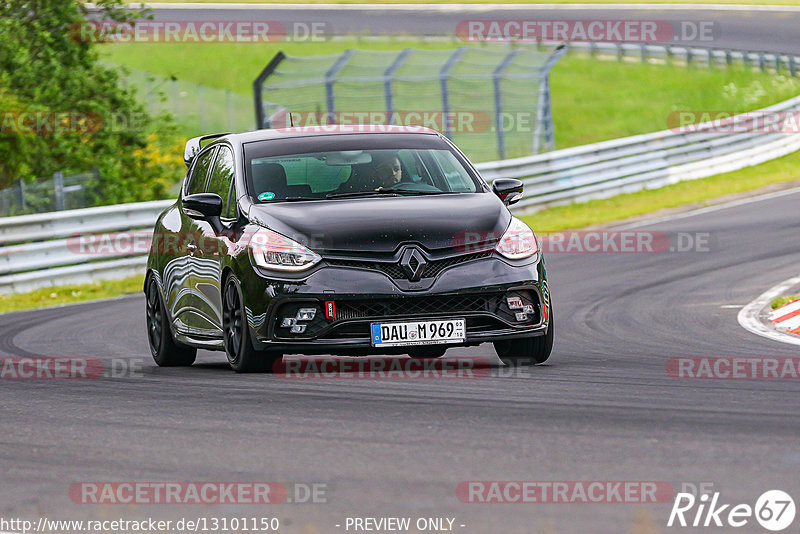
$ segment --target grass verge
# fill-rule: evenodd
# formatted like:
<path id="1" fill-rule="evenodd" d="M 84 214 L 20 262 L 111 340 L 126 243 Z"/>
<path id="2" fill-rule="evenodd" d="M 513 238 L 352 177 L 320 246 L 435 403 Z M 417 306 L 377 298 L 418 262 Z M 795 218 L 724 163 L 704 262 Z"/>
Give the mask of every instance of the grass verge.
<path id="1" fill-rule="evenodd" d="M 771 309 L 776 309 L 789 303 L 800 298 L 800 295 L 789 295 L 787 296 L 783 296 L 775 298 L 771 303 Z"/>
<path id="2" fill-rule="evenodd" d="M 144 284 L 144 275 L 139 275 L 117 280 L 102 281 L 88 284 L 81 284 L 43 288 L 28 293 L 10 294 L 0 294 L 0 313 L 56 306 L 81 302 L 121 296 L 128 294 L 141 292 Z"/>

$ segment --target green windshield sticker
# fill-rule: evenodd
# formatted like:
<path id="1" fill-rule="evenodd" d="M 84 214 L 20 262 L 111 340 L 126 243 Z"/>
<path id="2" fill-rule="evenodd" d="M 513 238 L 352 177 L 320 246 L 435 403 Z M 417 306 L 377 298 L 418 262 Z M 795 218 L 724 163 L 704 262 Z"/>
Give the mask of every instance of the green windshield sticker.
<path id="1" fill-rule="evenodd" d="M 258 195 L 258 200 L 263 201 L 267 201 L 271 200 L 275 198 L 275 193 L 271 192 L 264 192 Z"/>

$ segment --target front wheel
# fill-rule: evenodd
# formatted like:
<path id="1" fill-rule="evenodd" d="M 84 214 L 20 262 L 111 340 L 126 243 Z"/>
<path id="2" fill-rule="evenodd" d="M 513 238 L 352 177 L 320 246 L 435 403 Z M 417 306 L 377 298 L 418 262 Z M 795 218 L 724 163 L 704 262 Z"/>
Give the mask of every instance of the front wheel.
<path id="1" fill-rule="evenodd" d="M 535 337 L 494 342 L 494 347 L 497 354 L 504 363 L 509 366 L 518 366 L 532 364 L 540 364 L 546 362 L 550 356 L 553 347 L 554 331 L 554 321 L 551 306 L 548 329 L 545 335 Z"/>
<path id="2" fill-rule="evenodd" d="M 151 277 L 148 281 L 146 295 L 146 320 L 150 350 L 156 365 L 163 367 L 191 366 L 196 359 L 196 349 L 178 345 L 173 338 L 161 294 L 155 279 Z"/>
<path id="3" fill-rule="evenodd" d="M 223 318 L 224 346 L 228 361 L 232 369 L 238 373 L 265 372 L 271 372 L 275 363 L 281 358 L 283 354 L 255 350 L 252 345 L 249 332 L 240 285 L 236 277 L 232 276 L 226 280 L 223 298 Z"/>

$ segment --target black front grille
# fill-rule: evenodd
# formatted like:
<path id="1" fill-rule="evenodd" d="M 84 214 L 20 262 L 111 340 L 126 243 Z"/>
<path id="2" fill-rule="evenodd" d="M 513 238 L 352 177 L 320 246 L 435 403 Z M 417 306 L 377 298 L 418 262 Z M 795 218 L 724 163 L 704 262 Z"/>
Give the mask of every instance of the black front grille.
<path id="1" fill-rule="evenodd" d="M 333 266 L 368 269 L 369 270 L 377 270 L 384 273 L 394 279 L 406 279 L 407 277 L 403 270 L 397 262 L 369 261 L 334 259 L 326 259 L 327 263 Z M 452 266 L 475 260 L 488 257 L 492 255 L 492 250 L 482 252 L 451 257 L 438 260 L 429 260 L 421 276 L 422 279 L 437 277 L 443 271 Z"/>
<path id="2" fill-rule="evenodd" d="M 397 317 L 402 317 L 418 315 L 473 313 L 479 313 L 483 312 L 496 313 L 500 303 L 501 295 L 452 295 L 450 296 L 402 297 L 386 299 L 342 300 L 337 302 L 337 319 L 343 320 L 348 319 Z"/>

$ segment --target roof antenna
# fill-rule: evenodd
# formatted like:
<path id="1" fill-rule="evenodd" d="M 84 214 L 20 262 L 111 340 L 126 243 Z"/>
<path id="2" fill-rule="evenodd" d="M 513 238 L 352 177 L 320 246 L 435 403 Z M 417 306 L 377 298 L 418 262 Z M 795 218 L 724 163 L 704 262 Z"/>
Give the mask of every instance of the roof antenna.
<path id="1" fill-rule="evenodd" d="M 289 112 L 290 124 L 291 127 L 294 127 L 293 122 L 293 120 L 291 112 Z"/>

